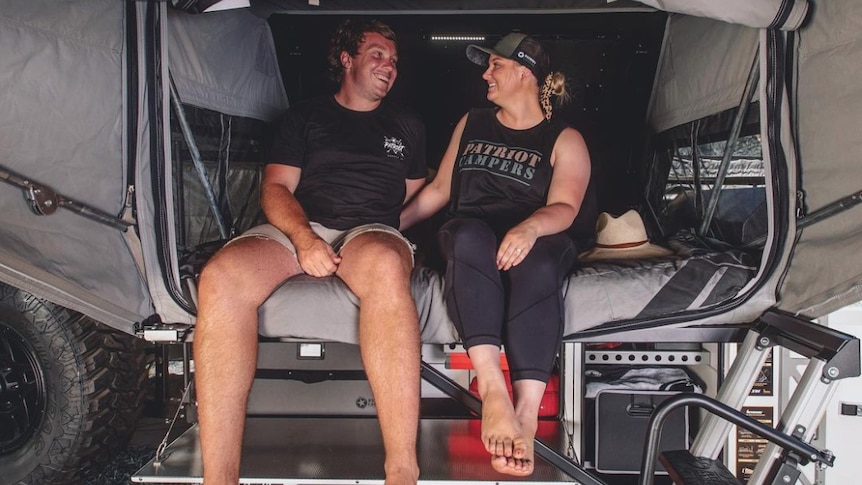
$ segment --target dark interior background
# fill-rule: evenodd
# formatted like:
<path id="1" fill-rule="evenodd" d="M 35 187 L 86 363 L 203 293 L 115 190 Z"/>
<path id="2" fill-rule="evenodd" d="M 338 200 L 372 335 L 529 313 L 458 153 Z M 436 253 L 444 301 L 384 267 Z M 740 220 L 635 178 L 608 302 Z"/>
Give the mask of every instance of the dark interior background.
<path id="1" fill-rule="evenodd" d="M 583 133 L 589 147 L 593 166 L 593 182 L 599 210 L 620 213 L 641 203 L 644 192 L 643 169 L 646 109 L 652 87 L 667 15 L 661 12 L 623 12 L 619 13 L 534 14 L 391 15 L 374 17 L 391 25 L 398 35 L 399 75 L 390 96 L 418 111 L 426 125 L 428 140 L 428 164 L 433 168 L 437 166 L 456 122 L 471 107 L 486 106 L 486 82 L 481 78 L 482 68 L 471 63 L 465 56 L 466 41 L 431 41 L 431 35 L 485 35 L 488 47 L 511 31 L 522 31 L 541 41 L 550 54 L 552 68 L 567 74 L 572 100 L 564 107 L 555 109 L 555 114 Z M 336 84 L 328 78 L 326 59 L 331 34 L 344 17 L 336 15 L 277 14 L 269 17 L 287 94 L 291 102 L 336 91 Z"/>

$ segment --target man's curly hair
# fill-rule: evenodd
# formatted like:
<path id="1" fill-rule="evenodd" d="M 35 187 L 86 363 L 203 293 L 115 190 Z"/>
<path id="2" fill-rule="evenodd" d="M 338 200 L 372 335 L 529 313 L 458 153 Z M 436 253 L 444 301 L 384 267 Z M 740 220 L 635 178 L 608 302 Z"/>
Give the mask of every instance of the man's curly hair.
<path id="1" fill-rule="evenodd" d="M 382 22 L 375 20 L 345 20 L 338 28 L 333 35 L 328 56 L 329 69 L 331 77 L 339 84 L 343 78 L 344 69 L 340 59 L 341 52 L 346 52 L 351 56 L 357 56 L 360 44 L 364 41 L 365 33 L 377 33 L 397 44 L 396 34 L 389 26 Z"/>

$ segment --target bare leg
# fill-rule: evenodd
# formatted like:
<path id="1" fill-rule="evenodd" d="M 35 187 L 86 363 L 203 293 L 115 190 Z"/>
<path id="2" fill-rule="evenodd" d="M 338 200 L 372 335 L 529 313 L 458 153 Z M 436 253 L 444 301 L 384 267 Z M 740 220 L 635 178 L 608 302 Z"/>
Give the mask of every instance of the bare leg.
<path id="1" fill-rule="evenodd" d="M 199 422 L 205 485 L 238 484 L 240 457 L 248 398 L 257 363 L 258 333 L 258 307 L 282 281 L 299 272 L 294 256 L 281 244 L 271 240 L 259 238 L 245 238 L 226 247 L 212 258 L 202 273 L 199 285 L 199 309 L 194 338 L 195 382 L 199 408 Z"/>
<path id="2" fill-rule="evenodd" d="M 519 423 L 526 446 L 524 454 L 520 456 L 515 456 L 507 460 L 505 469 L 497 470 L 509 474 L 523 476 L 532 474 L 534 467 L 534 441 L 538 425 L 538 414 L 544 392 L 547 384 L 539 380 L 525 379 L 513 382 L 513 388 L 515 399 L 515 414 Z"/>
<path id="3" fill-rule="evenodd" d="M 476 345 L 467 350 L 477 375 L 479 393 L 482 400 L 482 440 L 487 450 L 492 456 L 491 462 L 494 469 L 500 472 L 513 474 L 514 468 L 508 465 L 511 460 L 523 458 L 531 447 L 518 419 L 511 399 L 508 393 L 505 377 L 500 366 L 500 349 L 494 345 Z"/>
<path id="4" fill-rule="evenodd" d="M 419 474 L 416 450 L 419 411 L 420 353 L 418 317 L 410 288 L 411 259 L 409 251 L 403 242 L 390 235 L 379 232 L 370 232 L 356 237 L 341 250 L 342 262 L 337 273 L 360 299 L 360 322 L 359 335 L 362 359 L 374 396 L 386 454 L 385 467 L 385 485 L 416 484 Z"/>

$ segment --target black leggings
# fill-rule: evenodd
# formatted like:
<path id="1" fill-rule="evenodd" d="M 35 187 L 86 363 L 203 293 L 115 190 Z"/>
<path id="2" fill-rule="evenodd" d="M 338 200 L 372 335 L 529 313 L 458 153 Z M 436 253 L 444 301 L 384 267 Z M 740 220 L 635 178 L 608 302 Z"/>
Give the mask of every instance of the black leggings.
<path id="1" fill-rule="evenodd" d="M 456 218 L 443 225 L 438 234 L 442 252 L 447 263 L 444 281 L 444 293 L 449 315 L 461 336 L 465 349 L 482 344 L 505 345 L 512 380 L 531 379 L 547 382 L 560 346 L 563 329 L 563 300 L 560 285 L 577 258 L 575 245 L 566 234 L 558 234 L 539 238 L 521 263 L 505 272 L 497 269 L 495 259 L 500 240 L 506 232 L 493 230 L 488 224 L 478 219 Z"/>

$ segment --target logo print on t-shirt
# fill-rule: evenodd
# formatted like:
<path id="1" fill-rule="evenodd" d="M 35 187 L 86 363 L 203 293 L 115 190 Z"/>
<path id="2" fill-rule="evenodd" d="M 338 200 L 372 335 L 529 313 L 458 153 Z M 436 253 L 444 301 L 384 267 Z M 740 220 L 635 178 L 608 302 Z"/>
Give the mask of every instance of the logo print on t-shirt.
<path id="1" fill-rule="evenodd" d="M 473 170 L 483 171 L 499 177 L 503 177 L 529 186 L 534 176 L 537 164 L 542 158 L 542 154 L 534 150 L 510 146 L 483 140 L 470 140 L 466 145 L 458 160 L 458 167 L 460 171 Z"/>
<path id="2" fill-rule="evenodd" d="M 394 137 L 388 137 L 384 136 L 384 140 L 383 145 L 386 150 L 388 155 L 391 156 L 404 160 L 404 154 L 403 152 L 405 147 L 401 139 L 398 139 Z"/>

